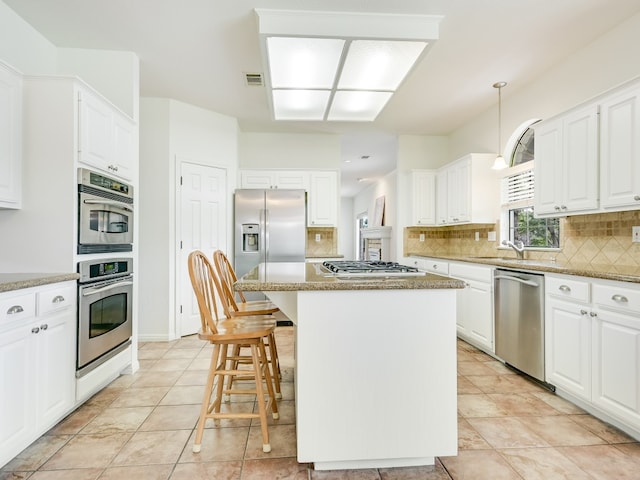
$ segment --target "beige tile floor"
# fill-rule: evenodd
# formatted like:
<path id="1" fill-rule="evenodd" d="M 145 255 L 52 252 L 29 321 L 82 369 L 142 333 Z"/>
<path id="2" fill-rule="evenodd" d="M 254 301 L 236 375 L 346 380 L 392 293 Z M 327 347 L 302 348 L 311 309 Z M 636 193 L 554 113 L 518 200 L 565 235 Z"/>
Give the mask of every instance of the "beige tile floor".
<path id="1" fill-rule="evenodd" d="M 135 375 L 123 375 L 38 440 L 0 470 L 0 479 L 63 480 L 125 479 L 148 480 L 328 479 L 371 480 L 461 480 L 640 479 L 640 443 L 511 371 L 490 357 L 463 342 L 458 345 L 459 456 L 438 458 L 435 467 L 376 469 L 336 472 L 314 471 L 310 465 L 296 463 L 293 381 L 293 332 L 291 327 L 280 327 L 277 332 L 284 377 L 283 398 L 279 403 L 280 420 L 270 420 L 272 453 L 262 453 L 259 425 L 248 420 L 227 421 L 219 427 L 208 426 L 205 431 L 201 454 L 192 454 L 191 447 L 211 350 L 196 338 L 189 337 L 170 343 L 147 343 L 139 346 L 140 369 Z M 236 401 L 238 407 L 253 408 L 253 402 Z"/>

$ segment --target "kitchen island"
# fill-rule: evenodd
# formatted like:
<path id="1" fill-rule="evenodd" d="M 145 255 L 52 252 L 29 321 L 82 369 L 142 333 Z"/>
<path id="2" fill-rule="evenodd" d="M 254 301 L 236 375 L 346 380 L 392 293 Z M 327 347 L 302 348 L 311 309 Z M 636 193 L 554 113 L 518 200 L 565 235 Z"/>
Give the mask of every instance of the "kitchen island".
<path id="1" fill-rule="evenodd" d="M 464 287 L 463 282 L 438 275 L 353 277 L 328 274 L 319 263 L 268 263 L 257 266 L 234 285 L 238 291 L 263 291 L 294 323 L 296 334 L 295 376 L 297 456 L 299 462 L 313 462 L 316 470 L 396 467 L 434 464 L 436 456 L 457 455 L 456 346 L 456 289 Z"/>

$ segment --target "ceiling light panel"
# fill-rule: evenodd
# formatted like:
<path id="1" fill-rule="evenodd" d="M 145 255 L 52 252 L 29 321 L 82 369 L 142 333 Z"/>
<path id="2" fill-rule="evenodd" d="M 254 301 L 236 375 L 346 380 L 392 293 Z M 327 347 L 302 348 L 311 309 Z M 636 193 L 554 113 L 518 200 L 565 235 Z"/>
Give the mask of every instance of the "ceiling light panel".
<path id="1" fill-rule="evenodd" d="M 428 42 L 393 41 L 355 40 L 351 42 L 338 85 L 338 89 L 369 90 L 380 90 L 395 91 L 426 47 Z"/>
<path id="2" fill-rule="evenodd" d="M 373 121 L 384 107 L 392 95 L 392 92 L 351 91 L 350 91 L 337 91 L 334 96 L 327 119 L 331 121 Z"/>
<path id="3" fill-rule="evenodd" d="M 330 90 L 273 90 L 272 95 L 272 99 L 274 111 L 274 116 L 276 120 L 290 120 L 319 121 L 323 120 L 330 94 Z"/>
<path id="4" fill-rule="evenodd" d="M 272 88 L 331 89 L 334 85 L 336 72 L 341 58 L 345 42 L 341 39 L 330 39 L 312 38 L 268 37 L 267 41 L 270 75 Z"/>

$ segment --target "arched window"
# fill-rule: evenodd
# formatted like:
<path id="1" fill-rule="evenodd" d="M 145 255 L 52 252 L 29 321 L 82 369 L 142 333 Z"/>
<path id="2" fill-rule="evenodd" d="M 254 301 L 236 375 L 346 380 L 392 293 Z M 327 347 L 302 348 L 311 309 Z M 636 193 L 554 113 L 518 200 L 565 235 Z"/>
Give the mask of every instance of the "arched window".
<path id="1" fill-rule="evenodd" d="M 515 129 L 505 146 L 505 158 L 508 159 L 508 165 L 512 167 L 534 160 L 534 132 L 532 125 L 540 121 L 540 119 L 530 119 L 523 123 Z"/>

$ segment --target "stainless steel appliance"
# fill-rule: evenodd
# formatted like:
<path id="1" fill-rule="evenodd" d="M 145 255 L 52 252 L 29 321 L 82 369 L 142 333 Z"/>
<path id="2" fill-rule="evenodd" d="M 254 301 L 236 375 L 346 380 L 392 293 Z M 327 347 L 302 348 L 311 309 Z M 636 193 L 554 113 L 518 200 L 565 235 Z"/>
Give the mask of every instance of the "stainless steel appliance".
<path id="1" fill-rule="evenodd" d="M 132 251 L 133 237 L 134 202 L 132 186 L 95 172 L 81 168 L 78 172 L 78 254 Z"/>
<path id="2" fill-rule="evenodd" d="M 396 262 L 378 261 L 356 261 L 326 261 L 322 262 L 322 266 L 328 275 L 358 277 L 383 276 L 383 277 L 396 276 L 424 276 L 425 272 L 420 272 L 417 268 L 403 265 Z"/>
<path id="3" fill-rule="evenodd" d="M 306 192 L 302 190 L 283 190 L 241 189 L 235 191 L 234 200 L 235 234 L 235 256 L 234 268 L 238 277 L 244 275 L 261 262 L 304 262 L 306 247 Z"/>
<path id="4" fill-rule="evenodd" d="M 545 382 L 544 345 L 544 275 L 504 269 L 496 269 L 494 275 L 495 321 L 495 335 L 496 355 L 502 359 L 509 365 L 540 381 Z"/>
<path id="5" fill-rule="evenodd" d="M 78 287 L 78 310 L 77 377 L 81 377 L 126 348 L 131 343 L 132 327 L 132 293 L 133 289 L 132 258 L 115 258 L 85 261 L 77 263 L 80 276 Z"/>

